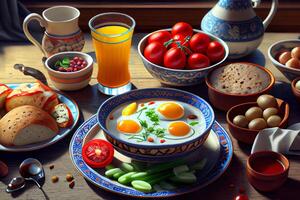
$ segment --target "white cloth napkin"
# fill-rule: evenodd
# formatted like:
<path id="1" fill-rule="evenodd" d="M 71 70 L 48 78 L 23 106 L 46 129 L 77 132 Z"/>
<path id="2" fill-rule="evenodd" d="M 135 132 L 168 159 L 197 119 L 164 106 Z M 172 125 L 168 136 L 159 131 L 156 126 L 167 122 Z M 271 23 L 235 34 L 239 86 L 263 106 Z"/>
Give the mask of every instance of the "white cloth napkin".
<path id="1" fill-rule="evenodd" d="M 253 152 L 268 150 L 277 152 L 288 155 L 300 155 L 300 123 L 298 123 L 291 126 L 287 129 L 273 128 L 268 128 L 260 131 L 256 137 L 252 147 L 251 153 L 255 153 Z"/>

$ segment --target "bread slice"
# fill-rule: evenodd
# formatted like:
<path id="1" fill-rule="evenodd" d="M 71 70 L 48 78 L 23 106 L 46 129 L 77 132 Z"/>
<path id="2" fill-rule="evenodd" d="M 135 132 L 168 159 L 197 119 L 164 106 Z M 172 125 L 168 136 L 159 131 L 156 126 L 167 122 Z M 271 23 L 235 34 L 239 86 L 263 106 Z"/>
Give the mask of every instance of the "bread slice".
<path id="1" fill-rule="evenodd" d="M 5 103 L 6 98 L 12 91 L 13 90 L 4 84 L 0 84 L 0 109 L 2 109 Z"/>
<path id="2" fill-rule="evenodd" d="M 7 146 L 13 146 L 26 145 L 35 143 L 47 140 L 56 136 L 59 130 L 56 122 L 53 117 L 52 117 L 46 112 L 41 109 L 30 105 L 26 105 L 15 108 L 6 114 L 0 121 L 0 144 Z"/>

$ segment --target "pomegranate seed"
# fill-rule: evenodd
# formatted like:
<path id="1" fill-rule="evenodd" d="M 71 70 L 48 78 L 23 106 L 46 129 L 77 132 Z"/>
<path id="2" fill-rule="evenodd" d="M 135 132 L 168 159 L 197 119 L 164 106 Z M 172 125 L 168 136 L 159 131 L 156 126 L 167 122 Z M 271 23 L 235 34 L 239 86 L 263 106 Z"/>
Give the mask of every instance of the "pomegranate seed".
<path id="1" fill-rule="evenodd" d="M 83 63 L 80 61 L 79 61 L 75 64 L 80 65 Z"/>
<path id="2" fill-rule="evenodd" d="M 67 72 L 72 72 L 72 68 L 68 67 L 70 68 L 67 68 Z"/>
<path id="3" fill-rule="evenodd" d="M 72 64 L 75 65 L 77 63 L 73 60 L 71 60 L 70 63 L 71 66 Z"/>
<path id="4" fill-rule="evenodd" d="M 78 57 L 79 61 L 84 61 L 84 59 L 80 57 L 79 58 Z"/>
<path id="5" fill-rule="evenodd" d="M 74 61 L 78 61 L 79 60 L 79 56 L 78 58 L 77 56 L 73 58 Z"/>
<path id="6" fill-rule="evenodd" d="M 110 115 L 109 118 L 111 120 L 115 119 L 114 118 L 113 115 Z"/>
<path id="7" fill-rule="evenodd" d="M 73 64 L 68 65 L 73 68 L 75 65 Z"/>
<path id="8" fill-rule="evenodd" d="M 165 141 L 165 139 L 161 139 L 160 142 L 160 143 L 164 143 Z"/>
<path id="9" fill-rule="evenodd" d="M 82 65 L 86 66 L 88 64 L 86 63 L 88 62 L 84 61 L 83 60 Z"/>
<path id="10" fill-rule="evenodd" d="M 148 137 L 147 140 L 149 142 L 154 142 L 154 139 L 152 137 Z"/>
<path id="11" fill-rule="evenodd" d="M 64 70 L 64 68 L 63 67 L 59 67 L 58 70 L 63 72 Z"/>
<path id="12" fill-rule="evenodd" d="M 78 71 L 78 68 L 75 67 L 74 69 L 73 67 L 73 71 Z"/>

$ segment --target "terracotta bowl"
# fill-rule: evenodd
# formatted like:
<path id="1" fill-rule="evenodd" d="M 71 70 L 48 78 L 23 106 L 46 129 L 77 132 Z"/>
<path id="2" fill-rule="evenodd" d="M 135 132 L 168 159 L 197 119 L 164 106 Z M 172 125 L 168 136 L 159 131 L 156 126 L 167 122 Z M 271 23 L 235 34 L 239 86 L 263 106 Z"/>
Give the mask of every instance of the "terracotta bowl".
<path id="1" fill-rule="evenodd" d="M 247 128 L 243 128 L 233 124 L 233 118 L 237 115 L 244 115 L 244 114 L 249 108 L 254 106 L 258 106 L 256 102 L 247 102 L 249 103 L 245 103 L 237 105 L 231 108 L 227 113 L 226 119 L 228 124 L 228 128 L 232 136 L 239 141 L 240 141 L 247 144 L 253 144 L 255 138 L 259 131 L 260 130 L 251 130 Z M 289 115 L 289 104 L 280 99 L 276 99 L 279 106 L 279 115 L 282 119 L 282 120 L 279 126 L 280 128 L 284 128 L 287 126 Z"/>
<path id="2" fill-rule="evenodd" d="M 298 90 L 295 86 L 298 80 L 299 82 L 300 78 L 299 76 L 298 78 L 294 79 L 291 84 L 292 91 L 298 102 L 300 103 L 300 90 Z"/>
<path id="3" fill-rule="evenodd" d="M 247 176 L 248 180 L 253 187 L 260 191 L 267 192 L 273 191 L 281 187 L 287 179 L 289 170 L 289 162 L 287 158 L 283 155 L 279 153 L 271 151 L 261 151 L 252 154 L 248 157 L 246 171 L 247 171 Z M 254 165 L 256 159 L 263 157 L 271 157 L 276 159 L 280 161 L 284 166 L 284 171 L 276 174 L 265 174 L 258 172 L 253 169 L 253 163 Z"/>
<path id="4" fill-rule="evenodd" d="M 270 82 L 268 86 L 266 88 L 259 92 L 250 94 L 232 94 L 223 92 L 218 90 L 214 87 L 213 86 L 210 81 L 210 77 L 212 73 L 215 70 L 213 70 L 209 72 L 207 77 L 206 78 L 206 83 L 208 87 L 208 94 L 210 102 L 212 103 L 214 107 L 218 109 L 223 111 L 227 111 L 232 107 L 239 104 L 249 102 L 254 102 L 261 95 L 269 92 L 272 88 L 275 83 L 275 79 L 272 73 L 267 69 L 266 68 L 256 64 L 252 63 L 242 62 L 238 62 L 240 63 L 249 64 L 247 65 L 252 65 L 259 68 L 268 74 L 270 78 Z M 226 63 L 229 64 L 231 63 Z"/>

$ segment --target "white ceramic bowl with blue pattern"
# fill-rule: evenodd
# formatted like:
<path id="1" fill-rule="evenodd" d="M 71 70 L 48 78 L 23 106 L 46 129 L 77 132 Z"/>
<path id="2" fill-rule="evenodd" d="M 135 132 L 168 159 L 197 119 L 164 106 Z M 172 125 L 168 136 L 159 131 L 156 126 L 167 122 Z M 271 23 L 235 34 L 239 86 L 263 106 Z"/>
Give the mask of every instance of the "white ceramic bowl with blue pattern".
<path id="1" fill-rule="evenodd" d="M 298 39 L 293 39 L 291 40 L 283 40 L 273 44 L 274 45 L 271 45 L 268 51 L 268 55 L 274 66 L 281 72 L 282 72 L 285 77 L 291 81 L 298 77 L 300 77 L 300 69 L 298 69 L 287 67 L 279 62 L 278 60 L 279 54 L 285 51 L 290 51 L 295 47 L 299 47 L 300 45 L 300 40 Z"/>
<path id="2" fill-rule="evenodd" d="M 114 145 L 115 149 L 127 156 L 138 160 L 149 161 L 164 161 L 170 159 L 175 159 L 194 151 L 200 147 L 206 140 L 209 134 L 215 119 L 214 111 L 210 105 L 204 100 L 198 96 L 191 93 L 180 90 L 167 88 L 149 88 L 147 89 L 141 89 L 135 90 L 116 96 L 110 98 L 103 103 L 100 107 L 97 114 L 98 123 L 103 131 L 107 140 Z M 195 135 L 187 139 L 177 140 L 175 142 L 169 143 L 168 142 L 155 145 L 148 145 L 121 137 L 119 133 L 115 133 L 108 130 L 107 125 L 107 120 L 113 111 L 122 104 L 127 104 L 141 100 L 150 99 L 153 101 L 156 99 L 165 99 L 182 102 L 191 105 L 196 109 L 198 109 L 203 117 L 201 117 L 202 121 L 200 122 L 205 127 L 195 130 Z"/>
<path id="3" fill-rule="evenodd" d="M 175 86 L 185 86 L 196 85 L 202 83 L 210 70 L 218 66 L 224 62 L 228 58 L 229 50 L 227 44 L 222 40 L 208 33 L 195 29 L 194 30 L 195 33 L 205 33 L 210 37 L 212 41 L 217 41 L 222 44 L 225 50 L 225 53 L 224 57 L 221 61 L 203 69 L 189 70 L 180 70 L 167 68 L 163 66 L 157 65 L 149 61 L 145 58 L 143 54 L 144 50 L 147 45 L 148 37 L 152 34 L 164 30 L 171 31 L 171 29 L 163 29 L 148 34 L 142 38 L 138 45 L 138 53 L 141 58 L 143 62 L 145 67 L 152 76 L 159 81 L 164 84 Z"/>

